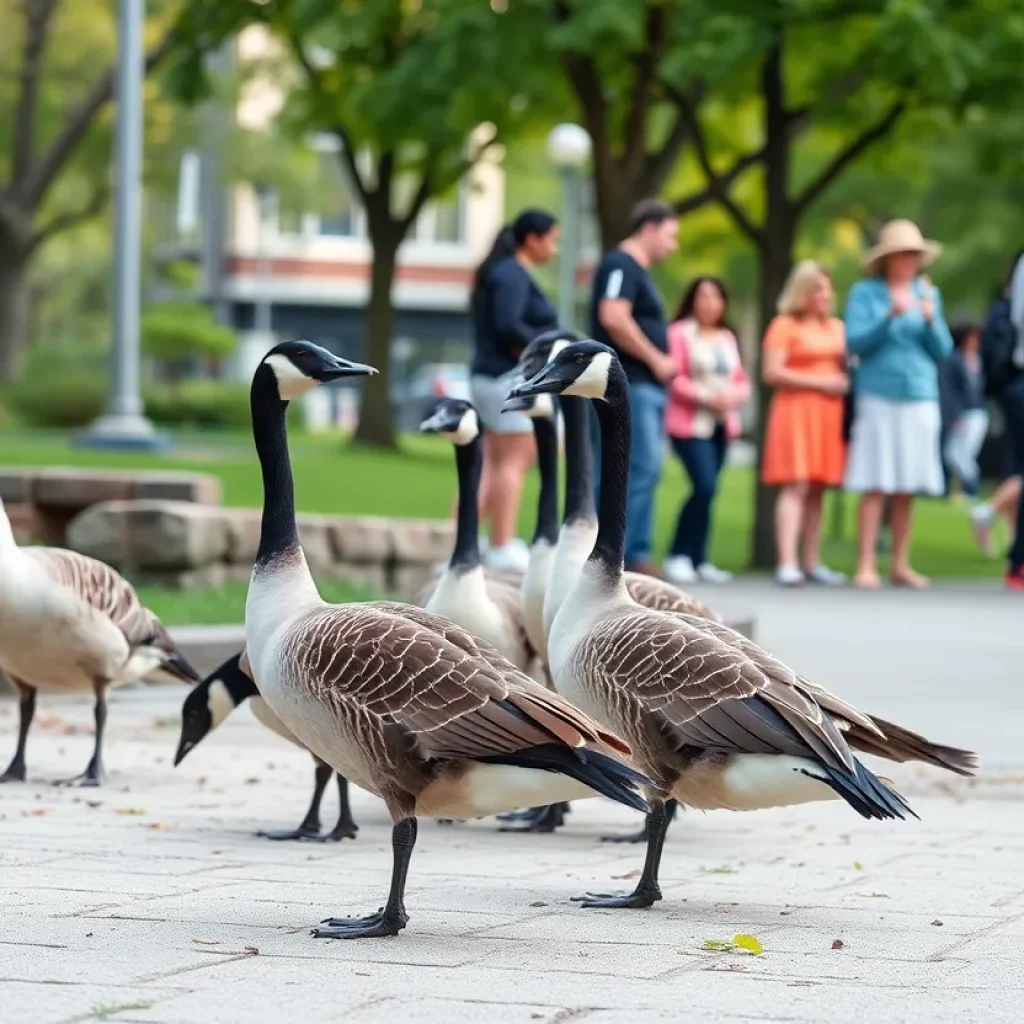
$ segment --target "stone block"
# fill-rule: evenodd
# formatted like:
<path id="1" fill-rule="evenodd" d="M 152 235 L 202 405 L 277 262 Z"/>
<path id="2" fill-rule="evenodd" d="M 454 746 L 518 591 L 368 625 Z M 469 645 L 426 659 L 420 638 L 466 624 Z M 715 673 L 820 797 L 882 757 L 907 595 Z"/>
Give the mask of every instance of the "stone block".
<path id="1" fill-rule="evenodd" d="M 221 510 L 227 532 L 228 542 L 226 558 L 229 563 L 246 567 L 246 572 L 250 571 L 255 561 L 259 545 L 261 529 L 261 513 L 259 509 L 241 508 L 226 508 Z"/>
<path id="2" fill-rule="evenodd" d="M 431 566 L 450 557 L 454 545 L 455 533 L 455 524 L 451 521 L 433 520 L 397 519 L 392 522 L 395 561 L 400 565 L 413 564 Z"/>
<path id="3" fill-rule="evenodd" d="M 342 563 L 336 562 L 328 570 L 319 573 L 319 579 L 323 580 L 344 581 L 348 582 L 367 591 L 367 598 L 376 598 L 387 592 L 388 582 L 387 565 L 380 563 L 376 564 L 366 563 Z"/>
<path id="4" fill-rule="evenodd" d="M 223 563 L 216 562 L 191 569 L 165 570 L 148 569 L 140 571 L 137 575 L 138 582 L 145 585 L 180 591 L 192 590 L 215 589 L 221 587 L 229 580 L 228 567 Z"/>
<path id="5" fill-rule="evenodd" d="M 220 508 L 185 502 L 135 501 L 102 503 L 86 509 L 71 522 L 68 529 L 68 546 L 121 568 L 148 570 L 182 570 L 199 568 L 225 560 L 228 549 L 228 532 Z"/>
<path id="6" fill-rule="evenodd" d="M 437 576 L 432 567 L 427 565 L 407 564 L 400 564 L 393 567 L 385 592 L 399 600 L 416 604 L 424 604 L 426 599 L 425 589 L 428 583 L 436 583 Z"/>
<path id="7" fill-rule="evenodd" d="M 322 572 L 329 572 L 335 561 L 330 532 L 331 521 L 328 516 L 300 515 L 298 521 L 299 540 L 311 571 L 315 575 Z"/>
<path id="8" fill-rule="evenodd" d="M 31 499 L 31 475 L 24 470 L 16 469 L 0 469 L 0 499 L 7 505 L 15 503 L 28 503 Z"/>
<path id="9" fill-rule="evenodd" d="M 365 564 L 370 563 L 386 564 L 392 559 L 394 552 L 394 521 L 381 517 L 333 517 L 330 524 L 330 534 L 336 560 L 341 562 Z"/>
<path id="10" fill-rule="evenodd" d="M 133 483 L 131 474 L 78 469 L 67 466 L 36 470 L 32 484 L 32 499 L 38 506 L 54 506 L 79 509 L 98 503 L 132 498 Z"/>
<path id="11" fill-rule="evenodd" d="M 222 488 L 220 480 L 214 476 L 203 474 L 166 472 L 168 473 L 150 473 L 132 478 L 132 498 L 139 499 L 185 501 L 208 505 L 220 505 L 222 498 Z"/>

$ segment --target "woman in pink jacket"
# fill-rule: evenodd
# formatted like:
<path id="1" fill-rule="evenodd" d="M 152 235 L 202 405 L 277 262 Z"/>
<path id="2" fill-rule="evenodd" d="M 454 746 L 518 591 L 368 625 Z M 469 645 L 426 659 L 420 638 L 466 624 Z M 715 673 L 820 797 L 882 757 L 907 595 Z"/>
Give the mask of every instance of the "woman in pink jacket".
<path id="1" fill-rule="evenodd" d="M 668 579 L 683 586 L 699 580 L 721 584 L 731 579 L 731 574 L 714 566 L 707 558 L 712 506 L 729 441 L 738 436 L 741 428 L 739 409 L 750 397 L 750 383 L 742 365 L 737 339 L 725 323 L 727 293 L 724 284 L 715 277 L 700 277 L 691 284 L 683 299 L 675 321 L 668 328 L 669 354 L 677 361 L 678 373 L 671 383 L 666 416 L 666 430 L 675 451 L 683 463 L 690 478 L 692 491 L 680 512 L 672 546 L 664 567 Z"/>

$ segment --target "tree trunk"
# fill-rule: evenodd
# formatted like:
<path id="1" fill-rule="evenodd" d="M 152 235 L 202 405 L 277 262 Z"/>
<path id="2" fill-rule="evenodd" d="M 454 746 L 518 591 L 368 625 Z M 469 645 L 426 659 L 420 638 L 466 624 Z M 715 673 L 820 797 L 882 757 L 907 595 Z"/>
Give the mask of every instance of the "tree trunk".
<path id="1" fill-rule="evenodd" d="M 384 448 L 397 448 L 397 444 L 390 404 L 390 355 L 393 325 L 393 312 L 391 296 L 397 261 L 397 251 L 402 239 L 399 226 L 391 222 L 377 227 L 371 224 L 373 254 L 370 295 L 366 313 L 367 345 L 364 360 L 377 369 L 377 373 L 364 379 L 359 419 L 354 438 L 356 444 Z"/>
<path id="2" fill-rule="evenodd" d="M 27 343 L 29 304 L 29 291 L 27 281 L 28 258 L 24 253 L 12 250 L 0 254 L 0 383 L 8 383 L 16 378 L 20 365 L 21 357 Z"/>
<path id="3" fill-rule="evenodd" d="M 763 336 L 765 328 L 776 312 L 776 305 L 792 263 L 797 215 L 788 193 L 788 178 L 790 151 L 788 115 L 785 107 L 781 39 L 769 49 L 762 71 L 762 88 L 764 103 L 765 155 L 764 159 L 766 216 L 759 252 L 759 335 Z M 761 470 L 770 398 L 770 391 L 761 383 L 762 351 L 758 344 L 755 370 L 758 393 L 757 441 L 758 445 L 757 476 L 751 558 L 752 567 L 758 569 L 771 568 L 775 563 L 774 512 L 775 490 L 761 483 Z"/>

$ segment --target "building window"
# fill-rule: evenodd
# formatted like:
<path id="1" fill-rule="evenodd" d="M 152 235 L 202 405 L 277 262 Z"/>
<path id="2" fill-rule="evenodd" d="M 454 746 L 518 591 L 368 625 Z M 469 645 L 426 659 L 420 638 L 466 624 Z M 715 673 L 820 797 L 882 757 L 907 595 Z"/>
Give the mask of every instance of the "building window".
<path id="1" fill-rule="evenodd" d="M 317 233 L 322 236 L 354 238 L 361 237 L 360 210 L 351 181 L 343 166 L 339 152 L 325 152 L 321 150 L 319 156 L 320 163 L 318 181 L 319 215 Z"/>

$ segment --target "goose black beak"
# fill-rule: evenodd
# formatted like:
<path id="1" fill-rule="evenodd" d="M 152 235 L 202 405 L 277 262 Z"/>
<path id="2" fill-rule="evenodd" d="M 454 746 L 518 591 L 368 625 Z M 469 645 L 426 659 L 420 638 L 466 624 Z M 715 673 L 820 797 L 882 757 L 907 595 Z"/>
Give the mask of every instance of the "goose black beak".
<path id="1" fill-rule="evenodd" d="M 527 412 L 532 410 L 534 406 L 532 399 L 525 397 L 511 397 L 506 399 L 501 408 L 501 413 L 512 412 Z"/>
<path id="2" fill-rule="evenodd" d="M 573 383 L 575 376 L 569 376 L 558 362 L 547 363 L 534 377 L 517 384 L 511 389 L 502 410 L 505 411 L 509 402 L 544 394 L 558 394 Z"/>
<path id="3" fill-rule="evenodd" d="M 184 758 L 197 744 L 195 741 L 182 737 L 177 750 L 173 763 L 176 768 Z"/>
<path id="4" fill-rule="evenodd" d="M 333 355 L 330 361 L 325 359 L 322 366 L 317 369 L 316 378 L 321 384 L 352 376 L 359 376 L 377 374 L 377 369 L 369 365 L 351 361 Z"/>

